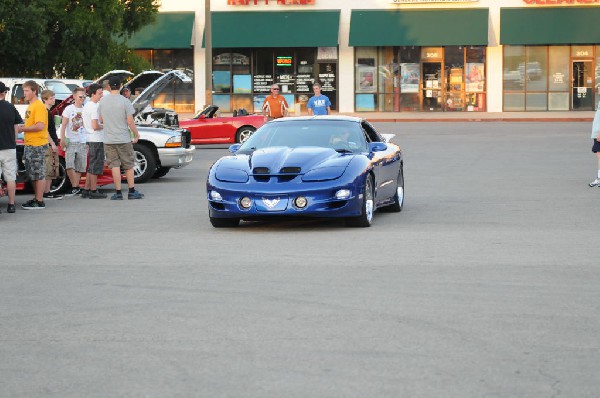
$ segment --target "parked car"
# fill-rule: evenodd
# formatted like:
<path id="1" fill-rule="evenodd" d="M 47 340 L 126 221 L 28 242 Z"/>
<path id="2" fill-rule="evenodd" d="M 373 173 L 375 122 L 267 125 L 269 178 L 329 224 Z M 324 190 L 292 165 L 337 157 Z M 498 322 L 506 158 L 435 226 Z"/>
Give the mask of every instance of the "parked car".
<path id="1" fill-rule="evenodd" d="M 140 139 L 134 146 L 135 160 L 134 173 L 135 183 L 143 183 L 152 178 L 160 178 L 167 174 L 170 170 L 184 167 L 190 164 L 193 159 L 195 146 L 191 145 L 191 136 L 188 130 L 178 128 L 177 117 L 163 110 L 158 112 L 147 106 L 165 86 L 175 79 L 185 82 L 192 82 L 182 71 L 173 70 L 166 73 L 160 73 L 160 77 L 149 84 L 133 103 L 135 111 L 134 118 L 140 134 Z M 51 191 L 60 193 L 71 187 L 65 171 L 64 151 L 59 150 L 59 177 L 53 181 Z M 97 182 L 101 186 L 113 183 L 110 169 L 105 168 L 104 173 Z M 19 187 L 24 187 L 28 178 L 20 161 L 20 171 L 18 179 Z M 53 110 L 60 116 L 64 107 Z M 16 151 L 22 155 L 22 146 Z M 157 112 L 161 116 L 156 116 Z"/>
<path id="2" fill-rule="evenodd" d="M 218 106 L 211 105 L 199 112 L 191 119 L 180 121 L 180 126 L 190 131 L 193 144 L 243 143 L 260 127 L 264 124 L 264 119 L 262 115 L 237 114 L 236 116 L 228 117 L 221 117 L 217 116 Z"/>
<path id="3" fill-rule="evenodd" d="M 61 80 L 53 79 L 25 78 L 2 78 L 0 79 L 9 89 L 9 90 L 5 99 L 16 107 L 23 118 L 28 105 L 25 99 L 23 91 L 23 83 L 29 80 L 35 81 L 39 86 L 38 96 L 40 96 L 42 91 L 46 89 L 52 90 L 55 94 L 56 101 L 55 108 L 70 96 L 72 96 L 72 93 L 66 85 Z"/>
<path id="4" fill-rule="evenodd" d="M 210 223 L 215 227 L 235 227 L 242 220 L 257 220 L 279 217 L 317 217 L 344 218 L 348 226 L 369 227 L 373 220 L 374 211 L 380 208 L 395 212 L 402 211 L 404 200 L 403 156 L 400 147 L 389 142 L 365 120 L 356 117 L 336 116 L 279 118 L 264 125 L 242 144 L 234 144 L 229 148 L 232 155 L 223 157 L 212 165 L 207 181 L 207 194 Z"/>

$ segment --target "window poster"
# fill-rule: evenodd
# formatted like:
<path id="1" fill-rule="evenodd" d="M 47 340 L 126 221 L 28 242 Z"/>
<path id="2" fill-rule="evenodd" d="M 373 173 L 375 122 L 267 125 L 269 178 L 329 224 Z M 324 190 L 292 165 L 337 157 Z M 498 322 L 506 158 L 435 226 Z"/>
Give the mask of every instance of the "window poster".
<path id="1" fill-rule="evenodd" d="M 375 67 L 371 67 L 359 66 L 357 76 L 357 92 L 375 92 L 376 84 L 376 71 Z"/>
<path id="2" fill-rule="evenodd" d="M 371 94 L 357 94 L 356 96 L 355 107 L 357 112 L 371 111 L 375 111 L 375 95 Z"/>
<path id="3" fill-rule="evenodd" d="M 225 112 L 229 112 L 231 111 L 231 107 L 230 103 L 231 97 L 230 95 L 213 95 L 212 97 L 214 105 L 218 106 L 219 110 L 220 111 Z"/>
<path id="4" fill-rule="evenodd" d="M 262 106 L 267 95 L 266 94 L 262 94 L 260 95 L 254 95 L 253 101 L 254 105 L 254 112 L 257 113 L 261 113 L 262 111 Z"/>
<path id="5" fill-rule="evenodd" d="M 231 89 L 230 76 L 230 71 L 213 71 L 213 88 L 214 92 L 219 93 L 229 93 Z"/>
<path id="6" fill-rule="evenodd" d="M 247 74 L 249 75 L 234 75 L 233 78 L 234 93 L 251 93 L 252 88 L 251 83 L 251 75 Z"/>
<path id="7" fill-rule="evenodd" d="M 484 63 L 466 63 L 466 92 L 483 92 L 485 79 L 484 74 Z"/>
<path id="8" fill-rule="evenodd" d="M 320 60 L 337 60 L 337 47 L 318 47 L 317 54 L 317 59 Z"/>
<path id="9" fill-rule="evenodd" d="M 420 73 L 420 65 L 417 63 L 400 63 L 401 71 L 400 88 L 402 93 L 418 93 L 419 89 Z"/>

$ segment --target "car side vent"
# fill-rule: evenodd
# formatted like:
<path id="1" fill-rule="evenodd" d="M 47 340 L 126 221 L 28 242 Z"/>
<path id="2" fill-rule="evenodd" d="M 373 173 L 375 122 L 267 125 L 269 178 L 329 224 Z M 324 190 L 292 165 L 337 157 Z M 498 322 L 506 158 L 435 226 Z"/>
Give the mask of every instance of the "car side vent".
<path id="1" fill-rule="evenodd" d="M 265 167 L 256 167 L 253 169 L 253 173 L 256 174 L 269 174 L 270 172 L 269 168 Z"/>
<path id="2" fill-rule="evenodd" d="M 280 173 L 291 174 L 298 174 L 301 172 L 301 168 L 299 167 L 283 167 L 280 171 Z"/>

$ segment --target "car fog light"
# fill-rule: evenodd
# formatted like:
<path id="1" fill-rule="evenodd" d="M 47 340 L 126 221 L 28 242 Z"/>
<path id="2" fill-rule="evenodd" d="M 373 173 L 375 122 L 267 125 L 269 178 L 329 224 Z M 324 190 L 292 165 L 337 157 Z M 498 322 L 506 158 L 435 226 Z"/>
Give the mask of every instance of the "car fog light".
<path id="1" fill-rule="evenodd" d="M 210 192 L 210 198 L 211 200 L 220 201 L 222 200 L 222 197 L 220 193 L 216 191 L 212 190 Z"/>
<path id="2" fill-rule="evenodd" d="M 297 197 L 294 201 L 295 206 L 299 208 L 303 208 L 307 206 L 307 201 L 306 197 L 300 196 L 301 197 Z"/>
<path id="3" fill-rule="evenodd" d="M 240 206 L 245 209 L 249 209 L 251 207 L 252 203 L 251 199 L 248 197 L 244 197 L 240 199 Z"/>
<path id="4" fill-rule="evenodd" d="M 338 199 L 347 199 L 349 198 L 351 194 L 350 190 L 346 189 L 340 189 L 342 190 L 338 190 L 335 194 L 335 198 Z"/>

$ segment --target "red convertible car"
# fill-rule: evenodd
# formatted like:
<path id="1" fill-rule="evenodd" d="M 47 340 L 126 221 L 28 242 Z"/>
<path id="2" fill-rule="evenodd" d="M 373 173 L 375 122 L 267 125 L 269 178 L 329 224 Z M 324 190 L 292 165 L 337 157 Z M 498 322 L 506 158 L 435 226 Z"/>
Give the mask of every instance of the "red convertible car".
<path id="1" fill-rule="evenodd" d="M 215 116 L 219 106 L 214 105 L 210 105 L 196 115 L 191 119 L 179 121 L 179 126 L 191 132 L 191 144 L 198 144 L 244 143 L 255 131 L 265 123 L 262 115 L 237 114 L 236 116 L 228 117 L 221 117 Z"/>

